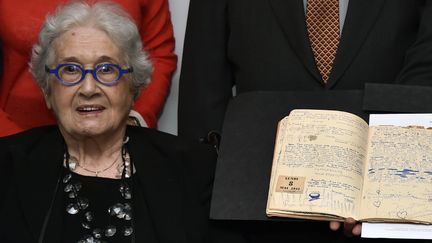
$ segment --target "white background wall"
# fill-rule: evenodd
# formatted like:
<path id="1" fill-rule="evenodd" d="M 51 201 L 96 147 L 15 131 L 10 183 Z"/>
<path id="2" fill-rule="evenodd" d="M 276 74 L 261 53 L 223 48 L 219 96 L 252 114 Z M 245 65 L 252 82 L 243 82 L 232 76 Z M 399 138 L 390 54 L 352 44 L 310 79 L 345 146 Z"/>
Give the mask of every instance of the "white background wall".
<path id="1" fill-rule="evenodd" d="M 178 61 L 177 70 L 173 77 L 170 93 L 158 123 L 158 129 L 172 134 L 177 134 L 177 108 L 179 76 L 181 68 L 181 60 L 183 48 L 183 43 L 186 26 L 187 15 L 189 3 L 189 0 L 168 0 L 170 5 L 172 21 L 174 28 L 174 33 L 176 40 L 176 47 L 175 51 L 178 56 Z"/>

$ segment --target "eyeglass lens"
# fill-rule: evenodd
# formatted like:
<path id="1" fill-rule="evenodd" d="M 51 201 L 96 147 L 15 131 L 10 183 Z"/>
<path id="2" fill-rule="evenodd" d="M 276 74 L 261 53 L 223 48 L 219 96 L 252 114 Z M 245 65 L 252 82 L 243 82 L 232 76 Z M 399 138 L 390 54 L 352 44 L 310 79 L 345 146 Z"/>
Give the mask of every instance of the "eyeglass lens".
<path id="1" fill-rule="evenodd" d="M 58 72 L 61 79 L 65 82 L 72 83 L 76 82 L 80 80 L 82 76 L 82 72 L 81 69 L 76 66 L 72 65 L 66 65 L 62 67 L 61 67 Z"/>
<path id="2" fill-rule="evenodd" d="M 95 72 L 98 81 L 104 83 L 111 83 L 119 79 L 120 71 L 118 67 L 111 65 L 107 64 L 103 64 L 97 66 L 93 72 Z M 59 75 L 61 79 L 65 82 L 69 83 L 73 83 L 77 82 L 82 79 L 84 79 L 83 75 L 84 69 L 83 69 L 76 65 L 70 64 L 72 65 L 65 65 L 59 69 Z"/>

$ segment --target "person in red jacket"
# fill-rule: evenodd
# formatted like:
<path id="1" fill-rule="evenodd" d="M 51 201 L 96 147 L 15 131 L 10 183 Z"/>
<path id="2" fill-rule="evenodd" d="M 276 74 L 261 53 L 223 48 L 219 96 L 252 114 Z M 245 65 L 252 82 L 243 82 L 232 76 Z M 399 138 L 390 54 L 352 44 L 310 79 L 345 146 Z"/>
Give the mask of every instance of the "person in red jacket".
<path id="1" fill-rule="evenodd" d="M 47 109 L 42 93 L 28 70 L 28 64 L 31 54 L 31 45 L 37 41 L 37 35 L 47 14 L 54 11 L 59 5 L 69 0 L 39 0 L 33 1 L 19 0 L 0 1 L 0 41 L 2 46 L 3 64 L 0 82 L 0 137 L 16 133 L 33 127 L 55 123 L 55 119 L 52 113 Z M 173 53 L 175 43 L 167 0 L 113 0 L 112 2 L 118 3 L 132 16 L 138 27 L 144 44 L 144 48 L 149 54 L 154 67 L 151 82 L 141 90 L 141 94 L 135 103 L 131 116 L 142 125 L 154 128 L 157 123 L 157 117 L 163 106 L 169 91 L 171 78 L 177 63 L 177 56 Z"/>

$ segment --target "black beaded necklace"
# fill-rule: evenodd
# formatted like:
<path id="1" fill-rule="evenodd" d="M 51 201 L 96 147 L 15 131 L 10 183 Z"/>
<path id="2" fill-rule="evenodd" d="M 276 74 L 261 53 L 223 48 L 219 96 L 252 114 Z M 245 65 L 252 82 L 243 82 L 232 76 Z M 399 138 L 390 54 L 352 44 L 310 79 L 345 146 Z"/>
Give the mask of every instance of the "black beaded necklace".
<path id="1" fill-rule="evenodd" d="M 119 183 L 119 192 L 121 195 L 123 200 L 109 207 L 107 211 L 110 216 L 125 220 L 126 224 L 122 229 L 117 229 L 117 227 L 113 225 L 108 225 L 103 228 L 98 228 L 94 227 L 96 219 L 92 211 L 89 210 L 90 201 L 86 198 L 79 195 L 79 193 L 82 187 L 82 183 L 72 173 L 76 168 L 76 161 L 71 161 L 67 147 L 65 145 L 64 165 L 68 170 L 70 172 L 65 173 L 62 180 L 67 198 L 70 199 L 66 206 L 66 212 L 71 215 L 81 214 L 82 219 L 81 226 L 88 234 L 83 235 L 77 243 L 93 243 L 105 242 L 116 234 L 121 234 L 126 237 L 131 237 L 131 241 L 134 242 L 133 237 L 134 230 L 131 198 L 132 200 L 132 189 L 126 178 L 130 178 L 132 174 L 133 168 L 128 151 L 125 144 L 129 141 L 127 136 L 122 147 L 121 155 L 123 163 L 123 166 Z"/>

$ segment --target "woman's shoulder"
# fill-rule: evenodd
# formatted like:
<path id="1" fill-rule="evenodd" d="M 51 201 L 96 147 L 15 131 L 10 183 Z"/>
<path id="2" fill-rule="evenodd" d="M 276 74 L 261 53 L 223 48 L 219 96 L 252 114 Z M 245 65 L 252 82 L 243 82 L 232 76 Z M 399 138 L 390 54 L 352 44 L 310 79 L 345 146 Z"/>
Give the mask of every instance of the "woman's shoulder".
<path id="1" fill-rule="evenodd" d="M 130 137 L 130 142 L 133 143 L 134 151 L 138 151 L 138 147 L 144 150 L 149 149 L 164 157 L 167 157 L 173 163 L 176 161 L 185 169 L 191 173 L 196 173 L 205 180 L 213 177 L 216 163 L 217 154 L 213 146 L 205 144 L 201 144 L 197 142 L 153 129 L 136 127 L 129 127 L 127 132 Z M 149 146 L 152 148 L 147 148 L 144 146 Z"/>
<path id="2" fill-rule="evenodd" d="M 192 151 L 196 152 L 196 150 L 201 151 L 208 151 L 211 153 L 215 152 L 213 147 L 208 145 L 199 143 L 199 142 L 184 138 L 178 136 L 154 129 L 150 128 L 136 127 L 129 126 L 127 132 L 130 137 L 140 142 L 145 141 L 149 143 L 162 150 L 168 150 L 180 152 L 185 152 Z"/>
<path id="3" fill-rule="evenodd" d="M 48 134 L 59 133 L 58 131 L 58 127 L 54 125 L 49 125 L 51 126 L 43 126 L 35 128 L 30 129 L 19 133 L 3 137 L 0 137 L 0 147 L 7 147 L 19 145 L 20 146 L 29 146 L 35 143 Z"/>

